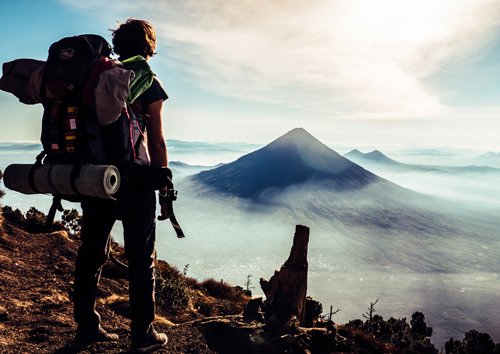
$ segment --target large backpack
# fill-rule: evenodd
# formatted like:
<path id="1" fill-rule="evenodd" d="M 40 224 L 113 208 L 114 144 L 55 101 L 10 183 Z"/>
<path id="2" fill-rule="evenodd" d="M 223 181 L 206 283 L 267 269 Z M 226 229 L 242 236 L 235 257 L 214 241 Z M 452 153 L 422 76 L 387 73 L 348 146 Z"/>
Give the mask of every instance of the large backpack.
<path id="1" fill-rule="evenodd" d="M 93 164 L 112 164 L 120 167 L 134 160 L 135 153 L 134 149 L 137 142 L 132 140 L 130 127 L 135 116 L 130 108 L 126 105 L 116 121 L 111 124 L 104 126 L 99 123 L 93 101 L 94 89 L 98 78 L 101 73 L 117 65 L 117 62 L 108 59 L 111 52 L 109 43 L 103 38 L 97 35 L 80 35 L 61 39 L 50 46 L 48 58 L 44 68 L 42 82 L 40 88 L 40 95 L 43 101 L 44 111 L 42 121 L 41 141 L 43 146 L 44 163 Z"/>
<path id="2" fill-rule="evenodd" d="M 34 173 L 37 167 L 43 164 L 64 164 L 73 166 L 71 174 L 71 188 L 74 192 L 71 196 L 54 194 L 54 199 L 47 218 L 46 226 L 50 229 L 57 209 L 62 211 L 61 200 L 80 201 L 79 192 L 74 181 L 79 178 L 80 168 L 83 164 L 106 165 L 114 165 L 131 180 L 148 182 L 148 188 L 158 189 L 166 184 L 173 194 L 170 198 L 171 203 L 176 195 L 168 171 L 159 167 L 137 165 L 133 163 L 137 157 L 145 129 L 145 123 L 140 116 L 135 115 L 131 105 L 135 99 L 151 85 L 154 75 L 142 57 L 130 58 L 122 64 L 109 58 L 111 52 L 110 45 L 102 36 L 88 34 L 64 38 L 50 45 L 48 58 L 46 62 L 29 59 L 18 59 L 3 65 L 4 76 L 0 79 L 0 89 L 14 94 L 22 102 L 28 104 L 42 103 L 44 107 L 41 137 L 43 149 L 29 173 L 29 185 L 33 191 L 37 191 L 34 181 Z M 113 118 L 103 123 L 101 112 L 111 113 L 106 107 L 100 111 L 96 111 L 97 104 L 96 85 L 104 74 L 117 66 L 127 71 L 126 90 L 128 97 L 120 97 L 113 108 Z M 173 214 L 170 218 L 178 237 L 185 237 Z M 43 67 L 41 82 L 38 86 L 33 73 Z M 110 91 L 114 91 L 115 81 L 111 75 Z M 107 100 L 102 101 L 100 107 L 107 105 Z M 131 183 L 129 188 L 136 187 Z"/>

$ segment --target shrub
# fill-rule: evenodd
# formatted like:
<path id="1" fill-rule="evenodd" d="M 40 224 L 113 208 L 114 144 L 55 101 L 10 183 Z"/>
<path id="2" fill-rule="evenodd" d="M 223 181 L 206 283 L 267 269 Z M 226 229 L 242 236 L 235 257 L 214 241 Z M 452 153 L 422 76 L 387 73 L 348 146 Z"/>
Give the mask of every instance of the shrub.
<path id="1" fill-rule="evenodd" d="M 25 216 L 25 222 L 24 224 L 27 231 L 36 232 L 42 232 L 44 229 L 46 221 L 46 217 L 44 213 L 32 206 L 26 213 Z"/>
<path id="2" fill-rule="evenodd" d="M 210 278 L 205 280 L 200 283 L 202 289 L 204 289 L 207 293 L 207 294 L 216 298 L 230 300 L 238 302 L 244 301 L 246 298 L 242 287 L 234 287 L 227 283 L 222 280 L 218 281 L 212 278 Z"/>
<path id="3" fill-rule="evenodd" d="M 205 289 L 208 295 L 219 298 L 229 299 L 234 297 L 235 292 L 232 286 L 222 280 L 218 281 L 212 278 L 204 280 L 200 285 Z"/>
<path id="4" fill-rule="evenodd" d="M 424 315 L 420 312 L 415 312 L 412 316 L 410 324 L 406 321 L 406 318 L 400 319 L 389 318 L 386 322 L 381 315 L 373 315 L 371 320 L 362 321 L 358 319 L 349 322 L 346 327 L 358 330 L 362 330 L 373 335 L 382 340 L 391 343 L 405 353 L 438 353 L 437 349 L 431 343 L 429 338 L 432 333 L 432 328 L 426 325 Z"/>
<path id="5" fill-rule="evenodd" d="M 241 287 L 237 286 L 233 287 L 223 281 L 218 281 L 214 279 L 207 279 L 201 282 L 199 282 L 192 278 L 186 278 L 186 282 L 191 288 L 199 290 L 194 292 L 191 300 L 195 308 L 198 309 L 199 313 L 206 316 L 225 315 L 232 315 L 241 313 L 249 299 L 245 294 L 245 290 Z"/>
<path id="6" fill-rule="evenodd" d="M 485 333 L 478 332 L 477 330 L 469 330 L 465 335 L 462 341 L 451 339 L 445 343 L 445 354 L 495 354 L 500 353 L 500 345 L 494 343 L 489 334 Z"/>
<path id="7" fill-rule="evenodd" d="M 16 224 L 19 225 L 25 222 L 25 218 L 22 212 L 18 209 L 13 210 L 12 207 L 8 206 L 4 206 L 2 209 L 3 216 L 11 222 Z"/>
<path id="8" fill-rule="evenodd" d="M 78 233 L 81 229 L 82 223 L 82 218 L 79 213 L 76 209 L 73 209 L 69 210 L 64 210 L 64 211 L 61 218 L 62 219 L 62 223 L 66 229 L 74 234 Z"/>
<path id="9" fill-rule="evenodd" d="M 463 342 L 467 354 L 476 354 L 482 353 L 480 354 L 485 354 L 494 353 L 495 345 L 489 334 L 485 333 L 478 332 L 477 330 L 471 330 L 465 334 Z"/>
<path id="10" fill-rule="evenodd" d="M 412 316 L 412 318 L 410 322 L 412 334 L 414 339 L 423 339 L 426 337 L 431 337 L 433 332 L 432 328 L 427 326 L 425 322 L 425 317 L 423 313 L 421 312 L 415 312 Z"/>
<path id="11" fill-rule="evenodd" d="M 450 338 L 450 340 L 449 341 L 445 343 L 445 353 L 448 354 L 459 354 L 463 352 L 462 348 L 463 349 L 461 341 Z"/>
<path id="12" fill-rule="evenodd" d="M 165 263 L 161 263 L 157 265 L 155 274 L 156 278 L 156 289 L 155 294 L 158 307 L 171 314 L 177 314 L 184 310 L 189 303 L 188 285 L 185 278 L 178 269 Z"/>
<path id="13" fill-rule="evenodd" d="M 19 227 L 21 227 L 30 232 L 46 232 L 45 228 L 46 218 L 45 214 L 32 206 L 24 215 L 19 209 L 13 209 L 9 206 L 5 206 L 1 208 L 3 217 L 11 223 Z M 57 221 L 52 224 L 52 230 L 55 231 L 64 230 L 64 226 L 61 222 Z"/>

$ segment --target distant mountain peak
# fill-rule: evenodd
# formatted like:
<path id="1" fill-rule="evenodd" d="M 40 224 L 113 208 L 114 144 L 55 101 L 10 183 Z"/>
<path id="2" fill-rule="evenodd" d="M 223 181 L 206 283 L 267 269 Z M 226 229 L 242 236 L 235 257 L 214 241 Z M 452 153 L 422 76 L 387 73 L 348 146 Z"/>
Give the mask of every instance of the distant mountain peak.
<path id="1" fill-rule="evenodd" d="M 368 153 L 363 153 L 356 149 L 354 149 L 343 155 L 355 162 L 363 162 L 370 161 L 387 164 L 399 165 L 400 163 L 390 158 L 378 150 L 374 150 Z"/>
<path id="2" fill-rule="evenodd" d="M 288 135 L 296 135 L 309 136 L 313 137 L 312 136 L 308 131 L 303 128 L 299 127 L 295 128 L 286 133 L 285 136 Z"/>
<path id="3" fill-rule="evenodd" d="M 352 150 L 344 154 L 344 156 L 349 158 L 350 157 L 356 156 L 357 157 L 364 157 L 365 155 L 364 153 L 357 149 L 352 149 Z"/>
<path id="4" fill-rule="evenodd" d="M 378 150 L 374 150 L 370 152 L 365 154 L 366 159 L 367 158 L 374 159 L 389 159 L 387 156 L 380 151 Z"/>
<path id="5" fill-rule="evenodd" d="M 268 145 L 284 143 L 301 144 L 309 142 L 313 142 L 324 145 L 312 135 L 308 131 L 303 128 L 294 128 L 278 138 L 273 141 Z"/>

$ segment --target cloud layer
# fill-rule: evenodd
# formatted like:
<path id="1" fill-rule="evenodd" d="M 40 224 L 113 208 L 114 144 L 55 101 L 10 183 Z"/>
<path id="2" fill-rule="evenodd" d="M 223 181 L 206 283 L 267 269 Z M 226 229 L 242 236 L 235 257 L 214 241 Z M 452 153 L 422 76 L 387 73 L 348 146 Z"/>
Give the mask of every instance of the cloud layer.
<path id="1" fill-rule="evenodd" d="M 436 92 L 426 83 L 427 79 L 445 69 L 448 64 L 468 57 L 490 40 L 500 22 L 500 2 L 493 0 L 429 0 L 409 1 L 387 0 L 315 0 L 307 2 L 295 0 L 268 1 L 244 0 L 236 2 L 221 0 L 204 1 L 186 0 L 181 2 L 153 0 L 136 3 L 127 0 L 121 2 L 118 16 L 146 17 L 152 21 L 158 29 L 161 46 L 168 51 L 168 55 L 204 89 L 220 94 L 247 100 L 273 103 L 322 111 L 332 115 L 354 114 L 368 118 L 387 119 L 412 118 L 440 114 L 448 109 L 442 99 L 442 93 Z"/>

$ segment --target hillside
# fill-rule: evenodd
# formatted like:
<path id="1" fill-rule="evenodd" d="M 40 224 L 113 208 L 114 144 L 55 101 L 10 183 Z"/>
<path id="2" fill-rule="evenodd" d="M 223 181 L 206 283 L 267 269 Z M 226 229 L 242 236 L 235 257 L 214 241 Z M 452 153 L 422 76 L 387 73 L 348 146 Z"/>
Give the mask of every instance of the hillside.
<path id="1" fill-rule="evenodd" d="M 77 237 L 63 230 L 49 233 L 28 232 L 12 219 L 6 216 L 5 224 L 0 230 L 0 318 L 0 353 L 113 353 L 126 351 L 130 346 L 127 298 L 127 282 L 123 273 L 112 263 L 108 262 L 103 270 L 98 297 L 98 310 L 101 314 L 104 327 L 120 336 L 121 340 L 117 343 L 102 343 L 83 348 L 73 346 L 73 339 L 76 328 L 73 320 L 71 295 L 72 291 L 74 263 L 79 242 Z M 205 338 L 197 328 L 189 325 L 188 319 L 200 318 L 193 310 L 180 315 L 170 315 L 166 318 L 167 312 L 159 311 L 155 326 L 168 334 L 170 340 L 167 349 L 169 353 L 214 353 L 208 348 Z M 164 262 L 160 262 L 160 270 L 168 266 Z M 180 321 L 188 323 L 174 325 L 173 321 Z M 116 244 L 114 249 L 119 252 Z"/>
<path id="2" fill-rule="evenodd" d="M 372 303 L 365 314 L 366 320 L 353 320 L 346 324 L 336 324 L 332 321 L 333 309 L 321 316 L 323 306 L 311 298 L 307 300 L 305 323 L 300 325 L 292 318 L 278 333 L 265 301 L 260 298 L 248 299 L 241 289 L 212 279 L 201 282 L 186 277 L 163 261 L 157 261 L 157 300 L 158 308 L 155 326 L 169 335 L 169 343 L 165 350 L 156 352 L 201 354 L 205 353 L 278 354 L 284 353 L 305 354 L 349 353 L 360 354 L 438 354 L 429 340 L 433 330 L 425 324 L 424 314 L 415 312 L 408 323 L 405 318 L 385 320 L 377 314 L 374 306 L 378 300 Z M 83 347 L 75 346 L 73 342 L 75 327 L 72 317 L 71 293 L 74 263 L 79 242 L 78 237 L 60 224 L 55 225 L 61 230 L 47 233 L 39 232 L 45 215 L 33 208 L 24 214 L 5 206 L 3 212 L 4 217 L 0 227 L 0 353 L 110 353 L 127 352 L 130 344 L 126 272 L 112 262 L 108 262 L 103 270 L 97 304 L 105 328 L 120 335 L 120 342 L 101 343 Z M 446 354 L 477 354 L 476 348 L 481 348 L 481 354 L 500 354 L 500 344 L 495 345 L 488 334 L 470 331 L 464 340 L 450 340 L 446 345 Z M 114 257 L 122 259 L 123 249 L 113 242 L 112 251 Z M 271 281 L 260 280 L 263 291 L 271 289 L 264 284 L 275 284 Z M 281 274 L 287 274 L 287 262 L 281 268 Z M 78 222 L 66 224 L 72 229 L 77 228 Z M 288 262 L 297 254 L 292 248 Z M 280 303 L 275 300 L 273 307 Z"/>
<path id="3" fill-rule="evenodd" d="M 0 283 L 2 290 L 0 294 L 0 353 L 109 353 L 126 352 L 130 346 L 126 274 L 113 263 L 107 262 L 101 280 L 97 306 L 102 318 L 102 323 L 108 330 L 119 334 L 121 341 L 95 344 L 85 347 L 76 346 L 73 342 L 75 327 L 72 317 L 72 303 L 71 299 L 73 268 L 79 242 L 77 237 L 66 230 L 43 233 L 35 232 L 43 215 L 33 209 L 25 216 L 7 207 L 4 223 L 0 228 Z M 290 327 L 288 335 L 280 336 L 268 331 L 266 321 L 255 305 L 263 301 L 259 298 L 253 300 L 252 310 L 241 312 L 248 298 L 233 295 L 229 298 L 226 293 L 232 288 L 217 281 L 198 282 L 184 277 L 164 262 L 159 261 L 157 265 L 157 293 L 158 310 L 155 326 L 169 335 L 168 347 L 157 352 L 202 354 L 219 353 L 256 353 L 277 354 L 286 352 L 299 354 L 340 352 L 363 353 L 410 353 L 392 344 L 374 337 L 365 331 L 373 327 L 359 320 L 344 326 L 316 318 L 321 312 L 321 304 L 316 302 L 314 313 L 316 319 L 310 328 Z M 165 298 L 158 290 L 169 286 L 177 287 L 170 294 L 168 310 L 163 306 Z M 432 345 L 422 338 L 418 343 L 419 348 L 426 349 L 425 353 L 434 353 Z M 119 257 L 122 251 L 118 245 L 113 244 L 115 256 Z M 408 325 L 404 320 L 397 322 L 404 327 Z M 172 311 L 172 304 L 177 304 L 177 311 Z M 219 296 L 208 295 L 218 290 Z M 184 303 L 184 294 L 188 294 L 188 301 Z"/>

